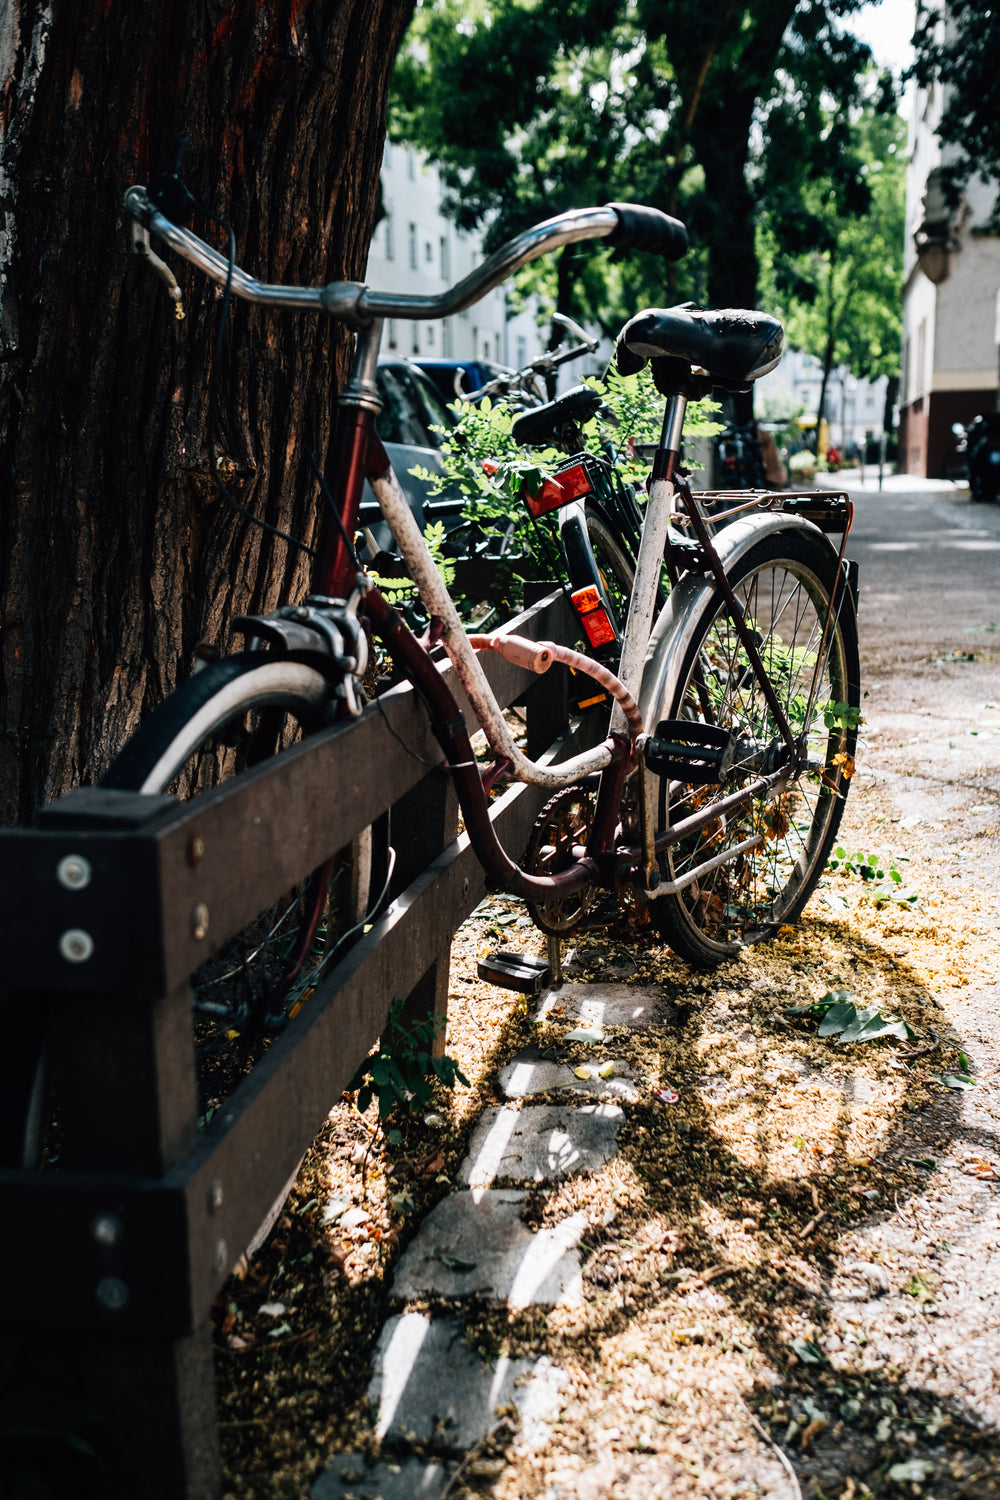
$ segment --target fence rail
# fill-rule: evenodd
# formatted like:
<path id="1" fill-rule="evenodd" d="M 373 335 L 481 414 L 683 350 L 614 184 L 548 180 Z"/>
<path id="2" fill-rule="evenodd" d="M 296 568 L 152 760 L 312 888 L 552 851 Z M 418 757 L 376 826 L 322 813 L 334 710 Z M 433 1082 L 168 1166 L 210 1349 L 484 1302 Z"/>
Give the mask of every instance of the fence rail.
<path id="1" fill-rule="evenodd" d="M 455 930 L 486 893 L 482 871 L 458 824 L 454 793 L 419 699 L 406 685 L 389 692 L 359 720 L 322 732 L 280 757 L 189 802 L 84 787 L 40 813 L 36 829 L 0 831 L 0 986 L 9 991 L 7 1053 L 0 1070 L 0 1282 L 8 1291 L 0 1318 L 0 1346 L 14 1382 L 41 1345 L 52 1352 L 102 1421 L 96 1437 L 105 1499 L 204 1500 L 222 1493 L 211 1368 L 210 1309 L 222 1283 L 282 1193 L 330 1109 L 383 1029 L 392 998 L 403 997 L 408 1018 L 446 1010 L 450 943 Z M 207 954 L 391 807 L 397 863 L 389 908 L 319 985 L 308 1004 L 203 1129 L 199 1128 L 189 980 Z M 568 725 L 565 669 L 535 680 L 490 652 L 483 664 L 501 704 L 526 703 L 530 753 L 557 760 L 576 751 L 588 726 Z M 24 1106 L 26 1057 L 42 1032 L 60 1067 L 61 1148 L 58 1170 L 26 1171 L 13 1152 Z M 518 786 L 496 801 L 490 813 L 502 842 L 520 853 L 545 793 Z M 557 592 L 505 628 L 533 638 L 573 639 L 572 616 Z M 85 858 L 92 876 L 83 889 L 67 888 L 56 873 L 69 855 Z"/>

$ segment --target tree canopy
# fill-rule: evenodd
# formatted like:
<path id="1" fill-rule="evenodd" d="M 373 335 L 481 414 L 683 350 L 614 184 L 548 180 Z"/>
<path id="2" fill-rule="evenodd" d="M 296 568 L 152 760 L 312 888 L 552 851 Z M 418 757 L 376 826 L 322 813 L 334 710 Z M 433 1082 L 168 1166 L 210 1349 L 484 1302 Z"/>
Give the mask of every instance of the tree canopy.
<path id="1" fill-rule="evenodd" d="M 678 270 L 676 287 L 665 289 L 662 264 L 640 258 L 603 273 L 600 258 L 564 257 L 557 304 L 612 324 L 638 304 L 686 295 L 717 305 L 753 305 L 757 286 L 755 227 L 772 168 L 788 180 L 810 176 L 821 164 L 843 175 L 838 128 L 819 130 L 820 117 L 832 99 L 845 116 L 860 100 L 860 78 L 870 53 L 843 24 L 864 0 L 700 0 L 570 0 L 558 9 L 541 0 L 422 0 L 402 50 L 395 75 L 392 130 L 441 163 L 454 218 L 461 227 L 485 226 L 493 243 L 533 221 L 570 206 L 621 199 L 650 202 L 687 220 L 695 249 Z M 803 250 L 808 231 L 790 209 L 773 217 L 778 241 Z"/>
<path id="2" fill-rule="evenodd" d="M 792 184 L 774 175 L 769 181 L 770 211 L 759 232 L 763 301 L 783 321 L 789 343 L 818 357 L 823 369 L 820 416 L 833 368 L 846 364 L 855 375 L 870 378 L 894 373 L 898 365 L 904 223 L 905 127 L 896 111 L 886 107 L 878 89 L 868 103 L 854 114 L 827 119 L 820 138 L 827 144 L 835 135 L 838 146 L 835 170 L 818 170 L 804 182 Z M 802 229 L 801 241 L 790 229 L 794 224 Z"/>
<path id="3" fill-rule="evenodd" d="M 1000 185 L 1000 70 L 996 61 L 1000 55 L 1000 8 L 984 5 L 982 0 L 945 0 L 945 5 L 918 0 L 916 31 L 914 37 L 915 63 L 911 74 L 923 88 L 937 83 L 945 88 L 944 106 L 937 134 L 946 149 L 941 182 L 952 203 L 957 204 L 966 181 L 975 174 Z M 993 211 L 994 221 L 1000 221 L 1000 193 Z"/>

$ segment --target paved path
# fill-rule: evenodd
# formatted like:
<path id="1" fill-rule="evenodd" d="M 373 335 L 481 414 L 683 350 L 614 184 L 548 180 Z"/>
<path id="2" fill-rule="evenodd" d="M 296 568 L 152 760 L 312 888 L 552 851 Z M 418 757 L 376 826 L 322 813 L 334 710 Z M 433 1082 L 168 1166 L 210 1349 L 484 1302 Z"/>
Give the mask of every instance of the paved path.
<path id="1" fill-rule="evenodd" d="M 530 1230 L 521 1218 L 529 1191 L 570 1174 L 602 1172 L 613 1158 L 624 1111 L 634 1099 L 634 1083 L 610 1053 L 598 1057 L 586 1081 L 528 1047 L 504 1067 L 497 1080 L 506 1103 L 483 1113 L 451 1194 L 430 1213 L 397 1267 L 390 1295 L 395 1311 L 378 1339 L 369 1394 L 374 1435 L 402 1458 L 367 1463 L 362 1454 L 341 1454 L 312 1487 L 312 1500 L 442 1500 L 459 1461 L 491 1431 L 505 1406 L 517 1408 L 521 1448 L 542 1447 L 558 1414 L 566 1373 L 546 1357 L 486 1360 L 462 1340 L 459 1312 L 466 1297 L 493 1298 L 513 1309 L 571 1304 L 582 1297 L 579 1241 L 586 1226 L 582 1215 L 571 1215 L 554 1227 Z M 1000 507 L 972 505 L 964 491 L 896 478 L 879 488 L 847 474 L 836 479 L 856 496 L 857 520 L 851 550 L 862 567 L 862 646 L 868 692 L 865 773 L 882 784 L 901 824 L 924 827 L 938 855 L 956 862 L 956 878 L 969 880 L 1000 913 L 998 809 L 1000 794 Z M 603 1025 L 643 1028 L 659 1024 L 661 1003 L 624 986 L 571 985 L 542 999 L 542 1012 L 557 1003 L 598 1036 Z M 950 1320 L 943 1295 L 936 1354 L 952 1347 L 957 1370 L 973 1342 L 986 1375 L 1000 1346 L 1000 1318 L 989 1301 L 966 1309 L 960 1291 Z M 958 1219 L 969 1279 L 993 1285 L 996 1256 L 973 1187 L 962 1178 L 938 1211 Z M 981 995 L 984 1018 L 976 1061 L 986 1073 L 1000 1065 L 999 991 Z M 754 1493 L 788 1500 L 798 1489 L 765 1449 L 755 1463 Z M 964 1130 L 988 1150 L 995 1142 L 995 1126 L 984 1098 L 948 1102 L 963 1113 Z M 919 1356 L 901 1327 L 893 1360 L 904 1367 Z M 880 1251 L 866 1258 L 858 1235 L 859 1273 L 875 1275 Z M 565 1089 L 565 1103 L 532 1104 L 534 1095 Z M 436 1457 L 405 1456 L 405 1449 L 433 1443 Z M 992 1385 L 979 1401 L 983 1416 L 994 1417 Z"/>

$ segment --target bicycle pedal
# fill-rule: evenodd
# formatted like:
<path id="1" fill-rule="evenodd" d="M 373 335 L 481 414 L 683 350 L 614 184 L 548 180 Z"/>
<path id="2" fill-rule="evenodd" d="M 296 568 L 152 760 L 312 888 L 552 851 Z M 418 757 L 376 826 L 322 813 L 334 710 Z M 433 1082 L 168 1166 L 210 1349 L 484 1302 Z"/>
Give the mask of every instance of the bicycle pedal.
<path id="1" fill-rule="evenodd" d="M 668 719 L 660 722 L 645 748 L 645 762 L 648 769 L 659 776 L 696 785 L 719 785 L 730 769 L 735 753 L 735 743 L 732 735 L 722 727 L 686 720 Z"/>
<path id="2" fill-rule="evenodd" d="M 551 981 L 551 967 L 545 959 L 506 950 L 498 950 L 477 963 L 477 970 L 479 977 L 497 986 L 532 996 L 539 994 Z"/>

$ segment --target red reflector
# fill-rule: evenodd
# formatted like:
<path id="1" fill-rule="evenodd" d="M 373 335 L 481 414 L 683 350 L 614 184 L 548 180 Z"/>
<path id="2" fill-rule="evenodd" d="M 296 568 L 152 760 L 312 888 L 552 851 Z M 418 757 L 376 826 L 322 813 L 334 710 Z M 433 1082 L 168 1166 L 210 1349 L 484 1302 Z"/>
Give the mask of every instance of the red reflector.
<path id="1" fill-rule="evenodd" d="M 615 642 L 616 637 L 615 630 L 605 610 L 602 606 L 581 616 L 581 621 L 590 645 L 594 648 Z"/>
<path id="2" fill-rule="evenodd" d="M 558 508 L 590 492 L 592 487 L 583 464 L 577 464 L 563 470 L 557 475 L 545 481 L 539 490 L 532 495 L 523 490 L 522 493 L 529 512 L 536 517 Z"/>
<path id="3" fill-rule="evenodd" d="M 601 606 L 601 597 L 598 589 L 594 586 L 588 586 L 575 591 L 571 595 L 572 602 L 575 608 L 580 615 L 590 612 Z"/>

